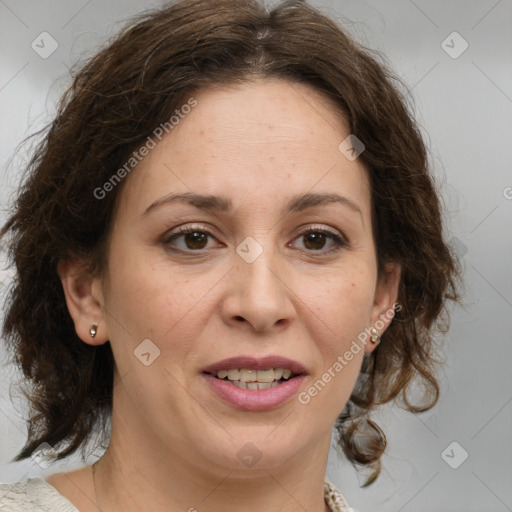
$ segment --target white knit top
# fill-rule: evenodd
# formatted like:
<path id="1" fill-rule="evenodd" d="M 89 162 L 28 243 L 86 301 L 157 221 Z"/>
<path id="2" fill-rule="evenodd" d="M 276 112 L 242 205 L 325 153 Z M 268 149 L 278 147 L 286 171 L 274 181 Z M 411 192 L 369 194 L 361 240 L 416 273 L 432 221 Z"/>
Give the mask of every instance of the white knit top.
<path id="1" fill-rule="evenodd" d="M 42 478 L 32 478 L 24 482 L 20 482 L 12 484 L 0 484 L 0 511 L 5 512 L 80 512 L 76 508 L 52 486 Z M 355 512 L 353 509 L 349 508 L 344 498 L 337 488 L 326 477 L 324 488 L 325 501 L 332 512 Z"/>
<path id="2" fill-rule="evenodd" d="M 24 482 L 20 482 L 12 484 L 4 484 L 0 485 L 0 511 L 4 512 L 78 512 L 78 510 L 52 486 L 44 480 L 40 478 L 33 478 Z"/>

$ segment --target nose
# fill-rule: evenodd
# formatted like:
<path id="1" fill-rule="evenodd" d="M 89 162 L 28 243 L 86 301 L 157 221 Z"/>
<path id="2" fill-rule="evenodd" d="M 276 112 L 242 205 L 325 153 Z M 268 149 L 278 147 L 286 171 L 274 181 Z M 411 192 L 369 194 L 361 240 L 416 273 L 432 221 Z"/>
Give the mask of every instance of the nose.
<path id="1" fill-rule="evenodd" d="M 225 322 L 233 326 L 240 327 L 241 324 L 247 324 L 254 332 L 269 332 L 276 328 L 283 329 L 291 322 L 294 316 L 293 293 L 289 285 L 285 281 L 285 273 L 280 269 L 276 259 L 270 250 L 265 250 L 254 262 L 248 263 L 236 254 L 235 268 L 228 274 L 231 281 L 228 295 L 223 303 L 223 317 Z"/>

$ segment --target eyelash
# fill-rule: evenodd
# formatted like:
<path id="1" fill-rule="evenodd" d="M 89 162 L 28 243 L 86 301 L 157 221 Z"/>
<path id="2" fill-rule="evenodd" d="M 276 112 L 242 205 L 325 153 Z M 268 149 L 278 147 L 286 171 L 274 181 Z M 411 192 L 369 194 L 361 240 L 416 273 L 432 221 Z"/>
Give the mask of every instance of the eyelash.
<path id="1" fill-rule="evenodd" d="M 166 236 L 163 243 L 170 251 L 183 254 L 190 253 L 200 253 L 206 251 L 207 249 L 194 250 L 190 249 L 187 250 L 171 247 L 171 242 L 175 240 L 179 237 L 186 234 L 196 232 L 202 233 L 214 238 L 216 238 L 203 226 L 197 225 L 199 226 L 180 226 Z M 340 251 L 340 250 L 349 245 L 341 236 L 331 231 L 324 228 L 310 227 L 302 231 L 296 236 L 295 240 L 302 236 L 312 233 L 321 233 L 325 235 L 334 242 L 334 246 L 326 251 L 321 249 L 317 251 L 313 250 L 305 251 L 312 253 L 319 253 L 325 255 Z"/>

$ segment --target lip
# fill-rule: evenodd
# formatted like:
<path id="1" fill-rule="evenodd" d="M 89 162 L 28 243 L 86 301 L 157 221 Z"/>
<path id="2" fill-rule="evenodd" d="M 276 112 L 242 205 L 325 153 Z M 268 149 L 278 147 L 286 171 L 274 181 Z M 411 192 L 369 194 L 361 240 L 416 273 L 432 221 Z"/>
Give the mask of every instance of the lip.
<path id="1" fill-rule="evenodd" d="M 299 375 L 272 388 L 259 390 L 252 390 L 242 389 L 224 380 L 219 379 L 207 373 L 202 374 L 202 375 L 212 390 L 223 400 L 233 407 L 249 411 L 261 411 L 276 408 L 296 395 L 306 375 Z"/>
<path id="2" fill-rule="evenodd" d="M 306 368 L 299 362 L 280 356 L 268 356 L 259 358 L 252 356 L 238 356 L 236 357 L 228 358 L 209 365 L 202 370 L 203 372 L 210 373 L 223 370 L 249 368 L 250 369 L 262 370 L 276 368 L 285 368 L 289 369 L 296 374 L 306 374 Z"/>
<path id="3" fill-rule="evenodd" d="M 261 411 L 276 408 L 288 401 L 297 394 L 306 376 L 306 369 L 301 363 L 281 356 L 270 356 L 259 358 L 251 356 L 239 356 L 219 361 L 204 368 L 202 375 L 210 389 L 220 398 L 229 405 L 235 408 L 250 411 Z M 221 380 L 210 374 L 221 370 L 240 369 L 247 368 L 259 370 L 274 368 L 287 368 L 297 375 L 273 388 L 258 390 L 241 389 L 225 380 Z"/>

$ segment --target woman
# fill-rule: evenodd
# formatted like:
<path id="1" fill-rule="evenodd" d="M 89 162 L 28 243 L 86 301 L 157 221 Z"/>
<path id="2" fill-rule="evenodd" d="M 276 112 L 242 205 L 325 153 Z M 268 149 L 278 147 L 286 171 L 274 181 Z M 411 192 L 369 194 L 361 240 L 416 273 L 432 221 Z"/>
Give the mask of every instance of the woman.
<path id="1" fill-rule="evenodd" d="M 307 511 L 350 510 L 341 493 L 324 477 L 333 425 L 345 456 L 359 468 L 370 470 L 368 484 L 378 476 L 386 436 L 368 415 L 375 406 L 399 398 L 412 413 L 427 410 L 435 404 L 439 390 L 433 370 L 433 329 L 446 314 L 446 300 L 458 300 L 459 265 L 444 241 L 439 199 L 428 168 L 425 145 L 400 93 L 386 69 L 318 11 L 300 1 L 285 2 L 268 11 L 261 2 L 249 0 L 184 0 L 137 18 L 78 72 L 32 162 L 11 217 L 3 228 L 17 272 L 6 313 L 4 333 L 30 383 L 32 411 L 27 444 L 16 458 L 66 456 L 85 446 L 96 432 L 103 432 L 109 448 L 95 465 L 1 488 L 8 510 L 70 510 Z M 421 403 L 409 403 L 406 390 L 418 380 L 426 389 Z"/>

